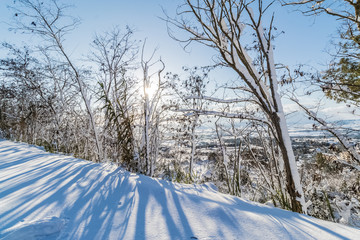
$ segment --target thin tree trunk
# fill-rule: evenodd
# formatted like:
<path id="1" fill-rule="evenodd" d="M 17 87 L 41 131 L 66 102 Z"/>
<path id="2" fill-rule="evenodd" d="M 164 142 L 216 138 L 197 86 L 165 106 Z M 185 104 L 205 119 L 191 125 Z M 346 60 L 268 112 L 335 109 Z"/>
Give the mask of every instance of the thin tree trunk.
<path id="1" fill-rule="evenodd" d="M 190 179 L 193 180 L 193 165 L 195 156 L 196 148 L 196 137 L 195 133 L 196 127 L 199 117 L 198 113 L 197 115 L 196 113 L 195 119 L 192 124 L 191 135 L 191 144 L 192 146 L 191 151 L 191 155 L 189 167 L 189 171 Z"/>

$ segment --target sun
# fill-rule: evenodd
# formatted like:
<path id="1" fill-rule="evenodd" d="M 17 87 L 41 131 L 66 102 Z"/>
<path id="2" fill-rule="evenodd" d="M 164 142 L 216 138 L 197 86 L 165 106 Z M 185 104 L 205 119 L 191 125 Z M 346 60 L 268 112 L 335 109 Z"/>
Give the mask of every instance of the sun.
<path id="1" fill-rule="evenodd" d="M 149 97 L 151 97 L 155 95 L 156 91 L 156 87 L 152 86 L 147 86 L 149 87 L 145 87 L 145 94 Z"/>

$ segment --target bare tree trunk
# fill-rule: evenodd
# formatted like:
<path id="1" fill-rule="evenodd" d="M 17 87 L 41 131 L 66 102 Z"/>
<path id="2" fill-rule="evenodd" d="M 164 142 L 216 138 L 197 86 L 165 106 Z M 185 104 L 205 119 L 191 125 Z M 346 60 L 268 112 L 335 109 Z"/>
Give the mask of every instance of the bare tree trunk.
<path id="1" fill-rule="evenodd" d="M 190 179 L 193 180 L 193 167 L 196 150 L 196 135 L 195 133 L 196 127 L 198 123 L 199 116 L 197 113 L 193 122 L 192 121 L 191 134 L 191 156 L 189 166 L 189 171 Z"/>
<path id="2" fill-rule="evenodd" d="M 306 209 L 302 209 L 302 205 L 305 206 L 305 202 L 301 199 L 304 195 L 301 185 L 299 187 L 300 179 L 296 164 L 295 158 L 292 147 L 290 138 L 287 130 L 284 113 L 280 114 L 276 113 L 274 116 L 275 129 L 279 138 L 278 142 L 283 158 L 286 175 L 287 183 L 287 190 L 291 198 L 291 203 L 292 211 L 301 212 L 306 213 Z"/>
<path id="3" fill-rule="evenodd" d="M 144 150 L 145 157 L 144 155 L 145 163 L 146 175 L 149 175 L 150 173 L 150 133 L 149 135 L 150 113 L 149 94 L 148 95 L 147 88 L 149 87 L 148 78 L 148 68 L 149 67 L 145 66 L 144 71 L 144 83 L 143 81 L 144 87 L 144 94 L 145 98 L 144 103 L 144 127 L 145 151 Z"/>

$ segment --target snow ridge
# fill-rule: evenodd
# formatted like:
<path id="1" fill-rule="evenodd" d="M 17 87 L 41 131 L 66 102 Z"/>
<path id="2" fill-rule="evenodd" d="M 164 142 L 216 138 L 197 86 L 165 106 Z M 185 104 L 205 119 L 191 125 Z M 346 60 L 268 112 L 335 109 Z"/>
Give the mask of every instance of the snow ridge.
<path id="1" fill-rule="evenodd" d="M 48 240 L 53 239 L 57 239 L 60 234 L 61 230 L 65 227 L 66 221 L 65 219 L 61 219 L 56 217 L 48 218 L 30 223 L 21 225 L 21 226 L 16 228 L 3 238 L 3 240 L 20 240 L 18 239 L 35 240 L 46 239 Z"/>

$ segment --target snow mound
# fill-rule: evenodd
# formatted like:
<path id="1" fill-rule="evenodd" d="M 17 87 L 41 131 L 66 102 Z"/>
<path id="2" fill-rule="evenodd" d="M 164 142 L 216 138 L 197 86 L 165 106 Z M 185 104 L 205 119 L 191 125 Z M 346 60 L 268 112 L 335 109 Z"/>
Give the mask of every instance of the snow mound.
<path id="1" fill-rule="evenodd" d="M 127 172 L 110 164 L 97 164 L 68 156 L 48 153 L 26 144 L 0 140 L 0 239 L 33 240 L 74 239 L 78 240 L 127 239 L 230 239 L 325 239 L 360 239 L 360 230 L 343 225 L 324 221 L 307 216 L 275 208 L 217 192 L 212 184 L 198 185 L 179 184 Z"/>
<path id="2" fill-rule="evenodd" d="M 51 217 L 43 220 L 36 221 L 18 226 L 2 239 L 5 240 L 18 240 L 22 239 L 31 240 L 43 240 L 41 239 L 47 240 L 58 239 L 59 236 L 66 223 L 66 220 L 55 217 Z"/>

